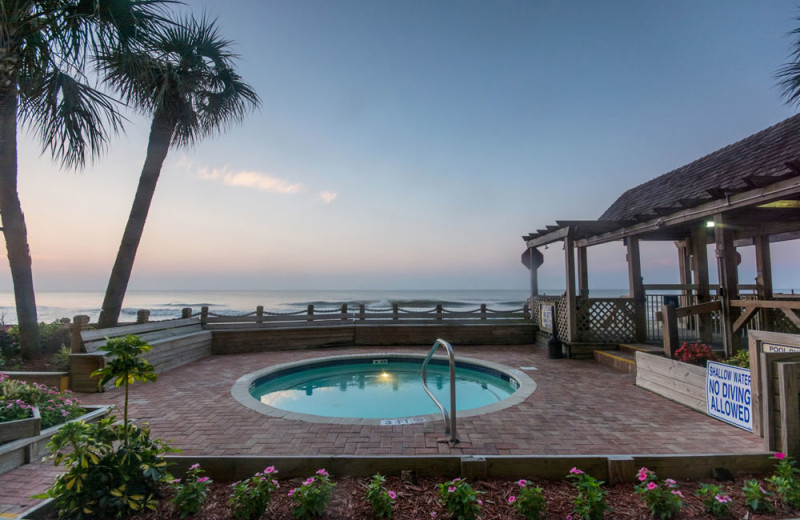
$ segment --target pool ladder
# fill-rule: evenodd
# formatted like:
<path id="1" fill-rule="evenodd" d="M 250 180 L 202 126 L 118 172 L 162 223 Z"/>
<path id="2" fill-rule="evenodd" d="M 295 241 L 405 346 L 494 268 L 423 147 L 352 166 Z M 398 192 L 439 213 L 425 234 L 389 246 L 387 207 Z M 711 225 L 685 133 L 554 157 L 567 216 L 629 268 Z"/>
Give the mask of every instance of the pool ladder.
<path id="1" fill-rule="evenodd" d="M 424 361 L 421 370 L 423 388 L 428 395 L 435 403 L 442 413 L 445 424 L 445 434 L 449 434 L 449 438 L 442 439 L 442 442 L 448 442 L 451 446 L 459 442 L 456 433 L 456 415 L 455 362 L 453 349 L 450 343 L 441 339 L 437 339 Z M 434 354 L 440 346 L 445 347 L 449 358 L 450 380 L 450 414 L 441 403 L 428 388 L 426 374 L 427 366 Z"/>

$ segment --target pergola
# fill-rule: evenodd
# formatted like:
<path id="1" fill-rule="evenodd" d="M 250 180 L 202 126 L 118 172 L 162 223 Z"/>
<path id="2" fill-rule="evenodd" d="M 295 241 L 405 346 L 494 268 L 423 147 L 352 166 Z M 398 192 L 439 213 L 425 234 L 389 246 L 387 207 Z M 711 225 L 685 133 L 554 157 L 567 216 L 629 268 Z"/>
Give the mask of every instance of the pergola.
<path id="1" fill-rule="evenodd" d="M 555 334 L 570 347 L 571 356 L 580 356 L 599 346 L 662 339 L 660 327 L 655 334 L 647 334 L 656 312 L 660 313 L 665 294 L 653 299 L 650 291 L 679 291 L 677 315 L 682 319 L 679 334 L 683 339 L 722 343 L 727 355 L 740 348 L 740 333 L 753 326 L 786 332 L 800 331 L 800 302 L 773 294 L 770 252 L 770 243 L 800 238 L 800 114 L 625 192 L 595 221 L 560 221 L 523 237 L 527 247 L 522 259 L 531 272 L 531 309 L 543 332 Z M 622 240 L 626 246 L 629 278 L 629 295 L 621 298 L 589 298 L 587 253 L 591 246 Z M 639 247 L 641 241 L 673 241 L 678 248 L 680 285 L 643 285 Z M 537 272 L 543 257 L 538 249 L 557 242 L 563 243 L 565 255 L 566 291 L 562 297 L 539 296 Z M 757 274 L 756 285 L 739 285 L 737 266 L 740 260 L 736 247 L 755 245 Z M 714 244 L 719 286 L 710 285 L 707 244 Z"/>

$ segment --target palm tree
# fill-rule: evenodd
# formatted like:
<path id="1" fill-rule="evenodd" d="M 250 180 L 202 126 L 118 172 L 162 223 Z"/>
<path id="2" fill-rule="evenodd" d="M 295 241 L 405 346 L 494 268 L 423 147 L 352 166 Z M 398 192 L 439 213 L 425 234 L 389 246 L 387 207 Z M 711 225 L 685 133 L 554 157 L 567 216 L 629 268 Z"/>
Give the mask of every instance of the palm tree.
<path id="1" fill-rule="evenodd" d="M 125 49 L 102 56 L 99 61 L 104 78 L 124 100 L 152 118 L 147 153 L 131 210 L 108 284 L 98 323 L 98 327 L 110 327 L 117 323 L 151 202 L 163 163 L 171 145 L 182 146 L 191 145 L 202 138 L 220 131 L 233 122 L 240 122 L 246 113 L 260 104 L 258 96 L 250 86 L 243 82 L 232 66 L 236 56 L 228 50 L 232 42 L 220 38 L 215 21 L 190 19 L 159 30 L 148 49 L 134 52 Z"/>
<path id="2" fill-rule="evenodd" d="M 795 40 L 793 44 L 793 49 L 790 55 L 791 61 L 783 66 L 777 71 L 776 76 L 778 80 L 778 85 L 782 90 L 782 95 L 788 104 L 795 104 L 800 103 L 800 28 L 792 30 L 790 34 L 794 36 Z M 800 22 L 800 16 L 796 19 Z"/>
<path id="3" fill-rule="evenodd" d="M 121 120 L 113 100 L 92 87 L 83 74 L 87 56 L 113 45 L 129 47 L 139 34 L 146 34 L 162 21 L 156 9 L 163 0 L 0 0 L 0 213 L 15 294 L 21 348 L 24 358 L 36 357 L 40 352 L 40 345 L 31 261 L 25 222 L 17 190 L 17 127 L 19 122 L 37 135 L 44 149 L 64 167 L 82 167 L 88 156 L 94 158 L 103 150 L 109 133 L 119 131 Z"/>

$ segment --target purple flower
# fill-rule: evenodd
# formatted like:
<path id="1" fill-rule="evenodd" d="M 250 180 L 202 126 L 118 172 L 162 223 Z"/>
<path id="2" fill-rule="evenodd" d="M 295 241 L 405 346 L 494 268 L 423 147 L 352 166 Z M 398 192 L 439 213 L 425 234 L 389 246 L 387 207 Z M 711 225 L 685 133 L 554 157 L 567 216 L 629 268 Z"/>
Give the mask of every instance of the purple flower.
<path id="1" fill-rule="evenodd" d="M 676 484 L 676 481 L 672 479 L 669 478 L 664 480 L 665 484 L 672 486 Z"/>
<path id="2" fill-rule="evenodd" d="M 779 460 L 783 460 L 786 458 L 786 454 L 781 452 L 776 452 L 774 456 L 776 460 L 777 459 Z"/>
<path id="3" fill-rule="evenodd" d="M 675 490 L 671 491 L 672 494 L 677 496 L 681 498 L 684 498 L 684 496 L 680 490 Z"/>
<path id="4" fill-rule="evenodd" d="M 317 470 L 316 474 L 323 476 L 329 476 L 329 475 L 324 468 Z"/>
<path id="5" fill-rule="evenodd" d="M 196 463 L 189 467 L 190 470 L 194 470 L 200 468 L 200 464 L 198 463 Z"/>
<path id="6" fill-rule="evenodd" d="M 293 496 L 297 490 L 296 488 L 291 490 L 290 490 L 288 494 L 289 497 Z"/>
<path id="7" fill-rule="evenodd" d="M 512 495 L 508 497 L 508 503 L 511 504 L 515 502 L 516 498 L 514 495 Z"/>
<path id="8" fill-rule="evenodd" d="M 170 481 L 170 482 L 174 484 L 178 484 L 182 481 L 181 480 L 179 477 L 178 479 L 174 479 Z"/>
<path id="9" fill-rule="evenodd" d="M 311 485 L 314 481 L 314 477 L 310 477 L 304 481 L 302 485 L 305 486 Z"/>
<path id="10" fill-rule="evenodd" d="M 522 480 L 517 481 L 517 484 L 521 487 L 525 487 L 527 483 L 528 482 L 524 479 L 520 479 Z"/>
<path id="11" fill-rule="evenodd" d="M 277 473 L 278 472 L 275 468 L 274 466 L 267 466 L 269 467 L 265 468 L 264 473 L 267 474 Z"/>
<path id="12" fill-rule="evenodd" d="M 572 467 L 570 471 L 570 474 L 583 474 L 584 472 L 576 467 Z"/>
<path id="13" fill-rule="evenodd" d="M 388 494 L 391 500 L 392 498 L 392 500 L 396 499 L 397 495 L 395 492 L 390 490 L 389 492 L 388 490 Z"/>
<path id="14" fill-rule="evenodd" d="M 455 486 L 451 486 L 448 488 L 448 492 L 451 493 L 455 492 L 456 491 L 456 487 Z"/>
<path id="15" fill-rule="evenodd" d="M 197 482 L 205 482 L 209 480 L 210 480 L 210 478 L 206 476 L 197 479 Z"/>

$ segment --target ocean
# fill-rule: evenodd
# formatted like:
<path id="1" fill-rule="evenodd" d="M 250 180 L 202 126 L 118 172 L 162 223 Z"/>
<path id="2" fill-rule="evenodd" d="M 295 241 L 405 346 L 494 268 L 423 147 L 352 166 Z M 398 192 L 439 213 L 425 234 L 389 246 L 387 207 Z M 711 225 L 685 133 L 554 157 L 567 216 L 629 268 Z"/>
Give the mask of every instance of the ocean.
<path id="1" fill-rule="evenodd" d="M 528 290 L 375 290 L 229 291 L 129 291 L 124 301 L 120 322 L 135 322 L 137 309 L 149 309 L 151 320 L 160 320 L 180 317 L 182 308 L 191 307 L 196 313 L 205 305 L 212 312 L 219 314 L 243 314 L 255 311 L 257 306 L 262 305 L 266 311 L 279 312 L 292 312 L 304 310 L 311 304 L 322 310 L 338 309 L 345 303 L 352 307 L 361 304 L 372 310 L 391 308 L 393 302 L 406 309 L 433 309 L 438 303 L 451 310 L 466 310 L 477 309 L 483 302 L 492 310 L 508 310 L 521 308 L 529 295 Z M 64 317 L 72 318 L 77 315 L 88 315 L 93 323 L 97 320 L 104 295 L 102 291 L 71 292 L 39 291 L 36 295 L 39 322 L 51 322 Z M 0 319 L 7 325 L 17 322 L 13 292 L 0 293 Z"/>

